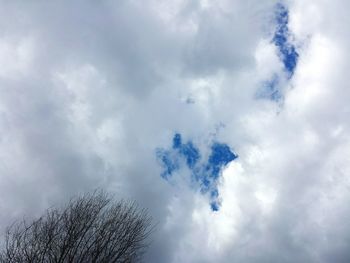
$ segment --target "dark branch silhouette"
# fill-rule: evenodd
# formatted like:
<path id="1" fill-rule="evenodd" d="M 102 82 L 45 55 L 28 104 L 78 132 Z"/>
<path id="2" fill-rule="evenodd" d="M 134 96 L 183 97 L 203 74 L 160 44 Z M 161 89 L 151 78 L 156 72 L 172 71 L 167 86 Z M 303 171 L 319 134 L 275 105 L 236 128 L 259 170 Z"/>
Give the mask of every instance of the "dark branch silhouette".
<path id="1" fill-rule="evenodd" d="M 136 262 L 140 260 L 148 245 L 148 237 L 153 229 L 151 218 L 145 209 L 140 209 L 134 202 L 120 201 L 116 202 L 113 198 L 102 191 L 94 191 L 96 192 L 72 199 L 66 207 L 49 209 L 44 216 L 30 223 L 24 220 L 9 227 L 6 232 L 4 245 L 0 253 L 0 263 L 29 263 L 46 262 L 50 263 L 71 262 L 77 263 L 94 262 Z"/>

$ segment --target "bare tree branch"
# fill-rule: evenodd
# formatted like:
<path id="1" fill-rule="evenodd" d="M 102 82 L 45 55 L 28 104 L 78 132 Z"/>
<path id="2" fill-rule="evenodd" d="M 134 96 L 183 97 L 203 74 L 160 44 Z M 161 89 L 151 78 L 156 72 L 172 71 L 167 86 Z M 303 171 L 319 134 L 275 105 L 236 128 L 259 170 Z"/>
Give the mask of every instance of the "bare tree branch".
<path id="1" fill-rule="evenodd" d="M 47 210 L 44 216 L 29 223 L 24 219 L 11 225 L 6 232 L 4 246 L 0 252 L 0 263 L 61 263 L 70 262 L 74 263 L 97 262 L 138 262 L 149 244 L 148 239 L 154 228 L 151 217 L 147 214 L 147 210 L 139 208 L 134 202 L 116 201 L 101 190 L 72 199 L 65 208 L 52 208 Z"/>

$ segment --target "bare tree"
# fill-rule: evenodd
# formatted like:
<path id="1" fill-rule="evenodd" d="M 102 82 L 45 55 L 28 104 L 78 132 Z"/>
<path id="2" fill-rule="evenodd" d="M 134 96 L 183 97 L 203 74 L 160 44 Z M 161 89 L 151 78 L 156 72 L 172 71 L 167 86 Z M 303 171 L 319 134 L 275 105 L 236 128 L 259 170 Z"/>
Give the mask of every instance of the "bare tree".
<path id="1" fill-rule="evenodd" d="M 27 263 L 48 262 L 52 263 L 67 262 L 81 263 L 90 262 L 135 262 L 139 261 L 148 245 L 148 237 L 153 229 L 151 218 L 145 209 L 141 209 L 133 202 L 121 201 L 117 202 L 103 191 L 95 191 L 94 193 L 71 199 L 67 206 L 60 208 L 52 208 L 46 211 L 45 215 L 30 223 L 24 220 L 9 227 L 6 232 L 4 245 L 0 253 L 0 262 L 13 263 Z"/>

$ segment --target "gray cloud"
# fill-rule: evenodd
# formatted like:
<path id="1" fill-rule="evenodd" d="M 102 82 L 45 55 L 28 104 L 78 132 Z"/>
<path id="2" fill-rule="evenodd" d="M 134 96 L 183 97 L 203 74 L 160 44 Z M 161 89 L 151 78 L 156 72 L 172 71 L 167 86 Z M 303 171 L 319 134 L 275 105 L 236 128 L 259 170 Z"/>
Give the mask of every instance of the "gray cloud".
<path id="1" fill-rule="evenodd" d="M 218 1 L 214 4 L 209 1 L 124 1 L 53 1 L 0 1 L 0 230 L 24 215 L 35 217 L 52 204 L 60 204 L 75 194 L 99 187 L 105 188 L 122 198 L 131 198 L 148 208 L 158 225 L 146 262 L 349 262 L 349 228 L 346 223 L 350 213 L 347 204 L 349 200 L 349 95 L 346 77 L 349 37 L 345 0 L 330 4 L 323 1 L 286 1 L 290 16 L 289 27 L 300 56 L 293 78 L 280 84 L 285 98 L 283 104 L 254 97 L 262 83 L 275 74 L 282 76 L 283 66 L 271 38 L 274 29 L 273 14 L 275 1 Z M 155 148 L 168 148 L 175 131 L 195 141 L 202 152 L 213 138 L 229 144 L 240 157 L 224 171 L 219 186 L 223 206 L 218 213 L 212 213 L 208 205 L 208 198 L 187 188 L 186 183 L 169 184 L 159 177 L 162 169 L 156 159 Z M 185 177 L 186 171 L 179 171 L 179 178 Z"/>

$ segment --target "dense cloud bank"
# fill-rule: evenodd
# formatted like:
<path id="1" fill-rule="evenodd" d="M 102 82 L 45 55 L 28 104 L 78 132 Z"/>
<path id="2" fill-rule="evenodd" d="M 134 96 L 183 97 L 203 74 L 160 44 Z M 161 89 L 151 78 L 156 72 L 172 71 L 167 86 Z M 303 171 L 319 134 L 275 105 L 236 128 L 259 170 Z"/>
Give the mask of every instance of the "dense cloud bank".
<path id="1" fill-rule="evenodd" d="M 350 96 L 346 71 L 350 67 L 347 49 L 350 44 L 348 1 L 326 1 L 320 0 L 300 1 L 219 0 L 214 2 L 205 0 L 143 1 L 3 1 L 0 5 L 0 229 L 24 215 L 37 216 L 46 208 L 63 202 L 75 194 L 102 187 L 122 198 L 134 199 L 149 210 L 158 226 L 145 261 L 153 262 L 349 262 L 350 172 L 349 104 Z M 217 167 L 210 167 L 206 176 L 215 176 L 215 182 L 204 195 L 200 183 L 191 188 L 191 168 L 208 166 L 214 141 L 239 158 L 226 159 Z M 161 148 L 182 162 L 188 162 L 180 147 L 198 151 L 198 162 L 179 165 L 173 180 L 163 180 L 164 167 L 157 154 Z M 183 141 L 174 148 L 172 142 L 178 132 Z M 213 201 L 221 209 L 213 209 Z"/>

